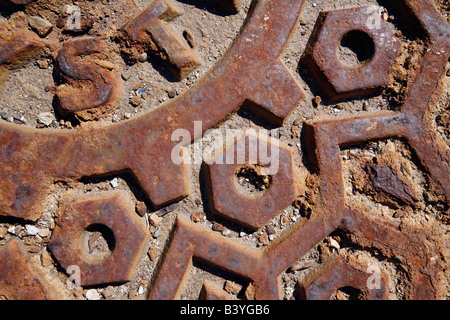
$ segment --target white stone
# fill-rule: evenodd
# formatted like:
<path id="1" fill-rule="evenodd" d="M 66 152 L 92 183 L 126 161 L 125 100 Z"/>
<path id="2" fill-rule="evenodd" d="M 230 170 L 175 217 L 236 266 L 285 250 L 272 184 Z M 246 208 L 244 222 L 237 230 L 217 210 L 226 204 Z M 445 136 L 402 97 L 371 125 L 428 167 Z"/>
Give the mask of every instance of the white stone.
<path id="1" fill-rule="evenodd" d="M 85 295 L 85 296 L 87 299 L 88 300 L 100 300 L 100 295 L 97 290 L 93 289 L 88 289 Z"/>
<path id="2" fill-rule="evenodd" d="M 39 113 L 38 118 L 38 122 L 47 126 L 51 125 L 54 120 L 56 120 L 54 116 L 51 112 L 41 112 L 43 113 Z"/>
<path id="3" fill-rule="evenodd" d="M 338 242 L 332 238 L 330 238 L 329 241 L 330 248 L 331 247 L 335 249 L 338 250 L 340 249 L 340 246 Z"/>
<path id="4" fill-rule="evenodd" d="M 39 230 L 38 228 L 32 225 L 26 225 L 25 228 L 26 233 L 29 235 L 33 235 L 33 236 L 37 234 L 38 234 Z"/>
<path id="5" fill-rule="evenodd" d="M 119 179 L 115 178 L 110 182 L 110 185 L 114 188 L 118 187 L 119 183 L 118 184 L 118 180 Z"/>
<path id="6" fill-rule="evenodd" d="M 15 234 L 16 230 L 15 231 L 15 226 L 12 226 L 8 228 L 7 231 L 7 232 L 11 234 Z"/>

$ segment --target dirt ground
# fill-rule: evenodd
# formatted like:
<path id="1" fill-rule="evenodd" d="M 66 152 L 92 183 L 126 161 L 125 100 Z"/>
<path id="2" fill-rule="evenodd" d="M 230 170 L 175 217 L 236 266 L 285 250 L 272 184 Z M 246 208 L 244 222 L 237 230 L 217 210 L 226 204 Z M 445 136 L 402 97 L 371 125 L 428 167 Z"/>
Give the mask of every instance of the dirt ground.
<path id="1" fill-rule="evenodd" d="M 407 28 L 405 23 L 388 1 L 364 0 L 315 1 L 307 0 L 298 25 L 282 56 L 283 61 L 307 94 L 282 126 L 271 128 L 281 141 L 295 150 L 295 163 L 308 180 L 304 194 L 272 219 L 266 226 L 254 232 L 216 217 L 208 211 L 199 163 L 192 166 L 189 196 L 172 207 L 154 211 L 148 204 L 142 191 L 131 176 L 123 174 L 99 178 L 88 178 L 68 183 L 56 183 L 47 197 L 45 211 L 36 223 L 0 217 L 0 247 L 15 237 L 25 244 L 39 267 L 46 271 L 48 278 L 65 292 L 67 299 L 144 299 L 166 248 L 176 217 L 180 215 L 193 220 L 192 216 L 204 210 L 206 214 L 196 218 L 196 222 L 251 248 L 263 248 L 282 235 L 301 219 L 307 219 L 308 210 L 312 210 L 317 180 L 304 166 L 305 151 L 300 139 L 303 121 L 332 118 L 387 110 L 398 111 L 411 79 L 415 74 L 426 45 L 423 35 Z M 108 126 L 146 113 L 183 94 L 206 74 L 225 54 L 245 24 L 251 1 L 244 0 L 238 13 L 228 13 L 218 6 L 204 1 L 185 0 L 175 1 L 182 14 L 166 22 L 177 36 L 191 43 L 201 65 L 181 80 L 171 74 L 166 64 L 150 54 L 136 62 L 128 63 L 119 32 L 126 22 L 144 10 L 151 0 L 46 1 L 40 0 L 21 9 L 12 9 L 0 3 L 0 42 L 9 38 L 15 30 L 25 29 L 34 32 L 29 26 L 30 16 L 43 17 L 55 27 L 44 39 L 46 44 L 43 51 L 24 65 L 10 71 L 0 87 L 0 117 L 5 121 L 42 130 L 77 130 L 86 125 Z M 76 287 L 67 284 L 67 275 L 46 248 L 59 217 L 58 208 L 68 192 L 84 195 L 101 194 L 111 190 L 118 190 L 126 194 L 143 213 L 141 219 L 146 222 L 152 235 L 147 254 L 142 257 L 133 281 L 92 287 Z M 378 95 L 330 103 L 300 59 L 310 38 L 320 12 L 364 5 L 378 5 L 391 31 L 401 40 L 401 51 L 391 74 L 390 84 Z M 353 208 L 429 230 L 446 237 L 449 233 L 449 206 L 430 186 L 429 177 L 406 142 L 401 139 L 386 139 L 341 149 L 347 205 Z M 58 54 L 66 41 L 87 34 L 101 37 L 104 50 L 85 59 L 107 62 L 111 70 L 124 84 L 116 107 L 89 122 L 77 116 L 65 117 L 58 112 L 55 101 L 55 89 L 62 84 L 55 65 Z M 408 275 L 395 261 L 357 243 L 347 234 L 338 232 L 326 238 L 299 260 L 309 263 L 307 268 L 296 270 L 288 269 L 280 276 L 284 299 L 296 299 L 296 284 L 321 265 L 328 254 L 335 252 L 347 260 L 351 256 L 374 263 L 389 275 L 389 299 L 407 299 Z M 204 281 L 226 291 L 230 299 L 246 298 L 249 281 L 195 260 L 180 299 L 198 299 Z M 445 143 L 450 147 L 450 78 L 448 70 L 442 88 L 441 98 L 433 111 L 435 128 Z M 378 164 L 386 163 L 395 170 L 405 193 L 397 194 L 389 190 L 381 190 L 368 183 L 374 161 Z M 66 5 L 79 5 L 83 16 L 90 16 L 94 22 L 91 28 L 82 34 L 74 34 L 57 27 L 60 19 L 67 16 Z M 240 110 L 221 123 L 217 130 L 254 128 L 267 130 L 267 123 L 245 110 Z M 102 259 L 108 256 L 111 249 L 108 237 L 103 230 L 85 230 L 83 244 L 91 254 Z M 261 186 L 270 187 L 268 180 L 253 180 L 255 172 L 240 172 L 236 180 L 242 189 L 261 193 Z M 356 53 L 347 47 L 340 47 L 340 60 L 353 66 L 360 63 Z M 450 273 L 448 257 L 439 257 L 448 268 L 441 272 L 447 289 L 444 299 L 450 299 Z M 207 150 L 214 142 L 207 136 L 193 144 L 190 148 Z M 449 22 L 450 7 L 447 1 L 436 0 L 436 5 Z M 339 291 L 332 298 L 339 299 L 358 298 L 351 292 Z M 30 225 L 38 227 L 39 233 L 30 232 Z M 153 212 L 162 218 L 151 222 Z M 50 120 L 44 124 L 44 114 Z"/>

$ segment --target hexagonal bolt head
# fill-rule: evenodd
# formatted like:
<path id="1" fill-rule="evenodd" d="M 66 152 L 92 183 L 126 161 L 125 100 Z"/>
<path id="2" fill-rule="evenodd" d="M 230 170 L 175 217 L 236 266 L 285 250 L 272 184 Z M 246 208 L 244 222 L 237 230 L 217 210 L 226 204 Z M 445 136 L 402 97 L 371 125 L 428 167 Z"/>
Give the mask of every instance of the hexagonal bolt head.
<path id="1" fill-rule="evenodd" d="M 143 220 L 135 212 L 130 200 L 119 192 L 98 196 L 90 196 L 77 198 L 73 201 L 68 201 L 60 208 L 60 217 L 51 240 L 48 246 L 50 250 L 62 267 L 67 271 L 70 266 L 77 266 L 80 270 L 80 286 L 105 284 L 115 282 L 124 282 L 132 280 L 135 269 L 147 246 L 150 235 Z M 91 255 L 87 246 L 83 245 L 86 231 L 88 231 L 93 227 L 97 227 L 108 242 L 110 253 L 100 258 Z"/>
<path id="2" fill-rule="evenodd" d="M 360 95 L 370 95 L 376 93 L 384 86 L 388 84 L 388 76 L 400 48 L 400 42 L 396 38 L 378 12 L 377 7 L 372 6 L 322 12 L 319 18 L 302 60 L 323 89 L 325 93 L 332 101 L 349 98 Z M 345 45 L 341 42 L 348 42 L 350 46 L 357 46 L 364 55 L 363 62 L 356 66 L 350 66 L 344 63 L 339 57 L 338 50 L 340 45 Z"/>
<path id="3" fill-rule="evenodd" d="M 289 147 L 273 143 L 273 141 L 262 138 L 247 132 L 236 138 L 233 143 L 227 146 L 223 152 L 206 161 L 205 168 L 210 195 L 210 204 L 213 212 L 250 228 L 257 229 L 265 225 L 269 220 L 294 201 L 298 193 L 294 171 L 291 151 Z M 245 187 L 240 186 L 237 176 L 242 175 L 243 183 L 251 185 L 253 181 L 254 193 L 246 192 Z M 270 163 L 265 159 L 264 150 L 271 154 Z M 265 169 L 270 168 L 271 174 L 264 174 Z"/>

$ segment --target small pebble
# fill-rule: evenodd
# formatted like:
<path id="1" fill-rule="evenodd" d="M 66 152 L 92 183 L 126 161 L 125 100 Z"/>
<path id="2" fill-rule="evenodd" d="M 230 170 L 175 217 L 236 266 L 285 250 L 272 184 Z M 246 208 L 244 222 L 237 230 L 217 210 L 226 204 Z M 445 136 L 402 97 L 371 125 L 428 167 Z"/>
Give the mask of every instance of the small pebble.
<path id="1" fill-rule="evenodd" d="M 56 120 L 54 115 L 50 112 L 40 112 L 38 116 L 38 122 L 46 126 L 50 126 L 52 123 L 52 122 Z"/>
<path id="2" fill-rule="evenodd" d="M 13 234 L 15 235 L 17 231 L 15 226 L 10 226 L 12 227 L 8 227 L 7 231 L 8 233 Z"/>
<path id="3" fill-rule="evenodd" d="M 141 201 L 137 201 L 136 208 L 137 213 L 142 217 L 147 213 L 147 207 L 145 203 L 146 202 Z"/>
<path id="4" fill-rule="evenodd" d="M 363 111 L 367 111 L 369 106 L 368 102 L 366 101 L 364 101 L 363 104 Z"/>
<path id="5" fill-rule="evenodd" d="M 162 218 L 157 215 L 158 214 L 152 213 L 149 217 L 149 221 L 152 226 L 157 227 L 158 227 L 162 220 Z"/>
<path id="6" fill-rule="evenodd" d="M 43 228 L 44 229 L 39 229 L 38 232 L 39 236 L 43 237 L 44 238 L 49 237 L 51 233 L 49 229 Z"/>
<path id="7" fill-rule="evenodd" d="M 99 300 L 101 299 L 100 295 L 97 290 L 93 289 L 90 289 L 86 291 L 85 296 L 87 300 Z"/>
<path id="8" fill-rule="evenodd" d="M 150 247 L 148 251 L 148 255 L 151 261 L 156 261 L 158 258 L 158 250 L 157 246 L 153 243 Z"/>
<path id="9" fill-rule="evenodd" d="M 203 219 L 205 216 L 206 215 L 202 212 L 196 212 L 198 213 L 193 213 L 191 216 L 191 221 L 198 223 L 199 222 L 203 221 Z"/>
<path id="10" fill-rule="evenodd" d="M 291 265 L 290 270 L 292 271 L 296 271 L 306 269 L 311 267 L 316 264 L 316 260 L 312 259 L 308 259 L 306 260 L 298 261 Z"/>
<path id="11" fill-rule="evenodd" d="M 153 238 L 157 239 L 157 238 L 161 236 L 161 232 L 158 228 L 157 230 L 156 227 L 152 226 L 151 229 L 151 231 Z"/>
<path id="12" fill-rule="evenodd" d="M 174 203 L 158 211 L 156 214 L 161 217 L 164 216 L 169 213 L 177 209 L 179 205 L 180 204 Z"/>
<path id="13" fill-rule="evenodd" d="M 115 65 L 111 62 L 104 60 L 95 60 L 95 63 L 101 67 L 102 67 L 109 70 L 113 70 L 115 67 Z"/>
<path id="14" fill-rule="evenodd" d="M 14 120 L 16 120 L 22 123 L 25 123 L 26 121 L 24 116 L 20 113 L 14 113 L 13 116 Z"/>
<path id="15" fill-rule="evenodd" d="M 147 61 L 148 57 L 147 53 L 145 52 L 140 55 L 138 60 L 140 61 L 138 62 L 143 62 Z"/>
<path id="16" fill-rule="evenodd" d="M 144 287 L 142 286 L 141 285 L 138 289 L 138 295 L 142 295 L 144 292 Z"/>
<path id="17" fill-rule="evenodd" d="M 172 99 L 176 96 L 176 91 L 172 90 L 168 92 L 168 97 Z"/>
<path id="18" fill-rule="evenodd" d="M 36 227 L 32 225 L 25 225 L 25 230 L 28 235 L 37 235 L 39 231 L 40 230 Z"/>
<path id="19" fill-rule="evenodd" d="M 134 96 L 130 98 L 130 103 L 134 106 L 139 106 L 142 102 L 142 97 L 140 96 Z"/>
<path id="20" fill-rule="evenodd" d="M 225 230 L 226 228 L 222 225 L 220 223 L 214 222 L 212 228 L 213 231 L 216 231 L 221 232 Z"/>
<path id="21" fill-rule="evenodd" d="M 49 66 L 49 62 L 45 59 L 39 59 L 37 60 L 36 61 L 36 62 L 39 68 L 42 69 L 47 69 Z"/>
<path id="22" fill-rule="evenodd" d="M 126 81 L 130 79 L 133 74 L 131 71 L 132 70 L 126 70 L 124 71 L 123 71 L 121 75 L 122 79 Z"/>
<path id="23" fill-rule="evenodd" d="M 119 179 L 115 178 L 110 182 L 111 187 L 115 188 L 118 187 L 119 183 L 118 184 L 118 180 Z"/>
<path id="24" fill-rule="evenodd" d="M 266 232 L 264 232 L 258 237 L 258 241 L 259 240 L 261 244 L 265 246 L 269 244 L 269 238 Z"/>
<path id="25" fill-rule="evenodd" d="M 135 289 L 133 289 L 129 292 L 128 297 L 130 299 L 131 299 L 135 297 L 138 293 L 139 292 Z"/>
<path id="26" fill-rule="evenodd" d="M 45 37 L 52 31 L 53 27 L 53 25 L 48 21 L 40 17 L 36 16 L 31 16 L 29 20 L 29 26 L 38 33 L 40 37 Z"/>
<path id="27" fill-rule="evenodd" d="M 247 300 L 254 300 L 255 298 L 255 289 L 253 283 L 249 283 L 245 291 L 245 296 Z"/>
<path id="28" fill-rule="evenodd" d="M 185 29 L 183 32 L 183 36 L 186 40 L 188 44 L 191 48 L 194 48 L 195 46 L 195 39 L 193 35 L 189 30 Z"/>
<path id="29" fill-rule="evenodd" d="M 8 116 L 8 112 L 5 110 L 1 110 L 0 113 L 0 117 L 4 119 L 5 120 L 7 120 Z"/>
<path id="30" fill-rule="evenodd" d="M 236 283 L 229 280 L 228 279 L 225 283 L 224 288 L 226 292 L 236 295 L 241 291 L 242 287 L 242 286 Z"/>
<path id="31" fill-rule="evenodd" d="M 52 266 L 54 262 L 53 259 L 48 251 L 44 250 L 41 254 L 41 262 L 44 267 L 48 268 Z"/>
<path id="32" fill-rule="evenodd" d="M 330 247 L 335 249 L 338 250 L 340 249 L 340 245 L 339 244 L 335 239 L 331 238 L 330 237 L 329 242 Z"/>
<path id="33" fill-rule="evenodd" d="M 315 96 L 313 99 L 313 101 L 316 107 L 319 107 L 321 105 L 322 101 L 321 97 L 319 96 Z"/>
<path id="34" fill-rule="evenodd" d="M 107 287 L 103 290 L 102 295 L 107 299 L 111 298 L 113 295 L 115 290 L 113 286 L 109 286 Z"/>
<path id="35" fill-rule="evenodd" d="M 272 235 L 276 233 L 276 231 L 274 227 L 269 225 L 266 226 L 266 231 L 268 235 Z"/>

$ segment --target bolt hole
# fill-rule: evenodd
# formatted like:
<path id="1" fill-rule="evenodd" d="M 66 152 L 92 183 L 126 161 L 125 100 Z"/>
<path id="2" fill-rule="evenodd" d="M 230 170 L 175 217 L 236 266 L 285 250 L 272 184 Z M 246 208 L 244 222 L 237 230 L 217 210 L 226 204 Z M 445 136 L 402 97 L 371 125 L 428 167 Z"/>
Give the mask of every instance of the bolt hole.
<path id="1" fill-rule="evenodd" d="M 334 300 L 361 300 L 362 298 L 362 294 L 361 290 L 358 289 L 353 287 L 347 286 L 346 287 L 342 287 L 338 289 L 331 299 Z"/>
<path id="2" fill-rule="evenodd" d="M 375 45 L 372 38 L 366 33 L 358 30 L 354 30 L 345 34 L 341 40 L 338 51 L 338 56 L 340 61 L 345 65 L 352 67 L 360 67 L 368 63 L 373 57 L 375 53 Z"/>
<path id="3" fill-rule="evenodd" d="M 115 239 L 114 234 L 110 228 L 103 224 L 92 224 L 87 227 L 82 233 L 81 238 L 82 248 L 88 258 L 92 260 L 97 262 L 102 261 L 108 258 L 112 253 L 115 248 L 116 243 Z"/>
<path id="4" fill-rule="evenodd" d="M 272 183 L 272 176 L 266 175 L 261 174 L 262 167 L 258 165 L 254 165 L 252 166 L 247 166 L 241 167 L 237 170 L 235 182 L 239 190 L 244 194 L 252 196 L 258 196 L 265 192 L 269 188 Z"/>

